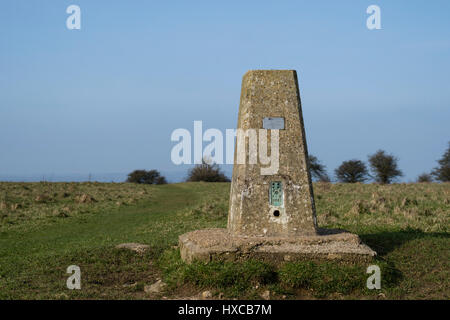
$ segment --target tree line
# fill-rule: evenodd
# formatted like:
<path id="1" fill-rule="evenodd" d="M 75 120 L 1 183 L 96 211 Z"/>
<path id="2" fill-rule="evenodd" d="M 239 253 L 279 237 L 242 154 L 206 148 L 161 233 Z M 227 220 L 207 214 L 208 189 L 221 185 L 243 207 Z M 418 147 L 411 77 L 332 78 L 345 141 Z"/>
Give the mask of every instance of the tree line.
<path id="1" fill-rule="evenodd" d="M 404 176 L 398 165 L 398 158 L 390 154 L 383 150 L 380 150 L 368 156 L 369 169 L 363 161 L 356 159 L 347 160 L 342 162 L 340 166 L 333 171 L 337 181 L 343 183 L 362 183 L 368 180 L 372 179 L 376 182 L 382 184 L 389 184 L 399 177 Z M 428 173 L 424 173 L 418 176 L 417 182 L 431 182 L 433 181 L 450 182 L 450 141 L 447 149 L 442 158 L 438 160 L 438 166 Z M 327 173 L 326 168 L 315 156 L 310 155 L 308 160 L 311 174 L 314 180 L 324 182 L 330 182 L 331 180 Z"/>
<path id="2" fill-rule="evenodd" d="M 371 179 L 380 184 L 389 184 L 399 177 L 404 176 L 398 165 L 398 158 L 390 154 L 383 150 L 380 150 L 368 156 L 368 166 L 362 161 L 358 159 L 353 159 L 345 161 L 337 168 L 333 171 L 337 181 L 343 183 L 362 183 Z M 198 164 L 189 170 L 186 180 L 188 182 L 202 181 L 209 182 L 229 182 L 230 180 L 221 170 L 219 166 L 204 158 L 201 164 Z M 438 166 L 428 173 L 423 173 L 417 178 L 417 182 L 431 182 L 433 181 L 450 182 L 450 141 L 447 148 L 441 159 L 437 160 Z M 167 184 L 167 179 L 156 170 L 135 170 L 129 174 L 126 182 L 145 184 Z M 308 159 L 310 172 L 313 179 L 322 182 L 330 182 L 331 180 L 327 173 L 326 166 L 321 163 L 315 155 L 309 155 Z"/>

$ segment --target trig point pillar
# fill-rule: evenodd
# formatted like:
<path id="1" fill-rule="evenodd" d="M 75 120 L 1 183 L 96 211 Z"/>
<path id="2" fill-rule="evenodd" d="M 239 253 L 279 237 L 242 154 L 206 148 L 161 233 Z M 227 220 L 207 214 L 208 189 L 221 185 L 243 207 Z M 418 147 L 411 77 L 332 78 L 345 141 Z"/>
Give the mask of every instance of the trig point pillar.
<path id="1" fill-rule="evenodd" d="M 250 259 L 257 259 L 276 264 L 297 260 L 331 260 L 347 263 L 369 263 L 376 254 L 355 235 L 342 230 L 330 230 L 318 228 L 317 223 L 313 191 L 308 165 L 308 153 L 296 71 L 290 70 L 257 70 L 247 72 L 243 78 L 238 120 L 234 164 L 230 195 L 228 222 L 227 229 L 206 229 L 189 232 L 179 236 L 179 246 L 182 259 L 189 263 L 195 260 L 206 262 L 213 261 L 236 261 Z"/>
<path id="2" fill-rule="evenodd" d="M 237 142 L 235 149 L 235 156 L 231 189 L 228 228 L 231 233 L 236 235 L 271 236 L 315 235 L 317 231 L 317 225 L 312 184 L 307 161 L 308 155 L 296 70 L 258 70 L 247 72 L 243 77 L 237 129 L 243 134 L 236 139 L 246 139 L 244 148 Z M 251 151 L 250 142 L 251 129 L 257 137 L 254 141 L 261 142 L 260 135 L 265 133 L 260 129 L 267 130 L 267 136 L 271 137 L 270 130 L 278 130 L 278 154 L 271 158 L 278 162 L 278 166 L 271 171 L 263 169 L 274 165 L 263 165 L 258 157 L 257 163 L 250 163 L 250 155 L 246 156 Z M 239 157 L 248 161 L 240 161 L 246 163 L 239 163 Z M 272 143 L 267 143 L 269 150 Z M 258 153 L 258 147 L 254 152 Z"/>

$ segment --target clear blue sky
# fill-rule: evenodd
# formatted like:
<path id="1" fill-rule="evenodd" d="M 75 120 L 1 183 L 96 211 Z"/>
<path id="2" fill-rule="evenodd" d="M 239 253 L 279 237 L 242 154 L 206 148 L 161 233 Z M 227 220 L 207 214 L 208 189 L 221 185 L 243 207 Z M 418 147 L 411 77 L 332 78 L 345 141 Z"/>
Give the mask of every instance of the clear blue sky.
<path id="1" fill-rule="evenodd" d="M 450 1 L 235 1 L 169 1 L 5 0 L 0 3 L 0 174 L 15 174 L 128 172 L 138 168 L 169 170 L 183 170 L 171 164 L 170 151 L 175 143 L 170 141 L 170 133 L 177 128 L 193 129 L 193 120 L 203 120 L 204 128 L 232 129 L 236 127 L 242 75 L 249 69 L 294 69 L 298 71 L 309 150 L 325 164 L 331 173 L 342 161 L 355 158 L 367 161 L 367 155 L 381 148 L 399 157 L 405 181 L 414 180 L 418 174 L 432 169 L 445 150 L 450 136 Z M 366 9 L 371 3 L 381 6 L 382 31 L 366 29 Z M 71 3 L 81 6 L 81 30 L 67 30 L 65 10 Z"/>

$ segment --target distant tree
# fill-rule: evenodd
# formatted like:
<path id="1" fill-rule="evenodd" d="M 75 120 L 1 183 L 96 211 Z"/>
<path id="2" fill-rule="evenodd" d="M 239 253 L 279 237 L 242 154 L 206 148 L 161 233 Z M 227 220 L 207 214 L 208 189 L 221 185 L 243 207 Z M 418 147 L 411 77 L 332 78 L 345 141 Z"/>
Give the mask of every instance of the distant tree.
<path id="1" fill-rule="evenodd" d="M 432 175 L 434 176 L 436 180 L 443 182 L 449 182 L 450 180 L 450 141 L 448 147 L 448 148 L 440 160 L 437 161 L 439 165 L 439 166 L 432 171 Z"/>
<path id="2" fill-rule="evenodd" d="M 148 171 L 144 170 L 135 170 L 129 174 L 126 182 L 132 183 L 145 184 L 166 184 L 167 182 L 164 176 L 161 176 L 160 172 L 156 170 L 152 170 Z"/>
<path id="3" fill-rule="evenodd" d="M 362 161 L 354 159 L 355 160 L 344 161 L 335 171 L 336 178 L 341 182 L 348 183 L 352 183 L 363 182 L 367 180 L 368 172 L 366 165 Z"/>
<path id="4" fill-rule="evenodd" d="M 163 176 L 158 176 L 160 177 L 156 178 L 156 180 L 155 184 L 159 185 L 166 184 L 167 184 L 167 181 L 165 177 Z"/>
<path id="5" fill-rule="evenodd" d="M 189 169 L 187 180 L 189 182 L 203 181 L 206 182 L 229 182 L 230 180 L 220 169 L 220 167 L 215 163 L 213 163 L 207 159 L 202 159 L 202 163 L 195 166 L 190 170 Z"/>
<path id="6" fill-rule="evenodd" d="M 310 172 L 313 179 L 317 181 L 325 182 L 329 182 L 331 180 L 330 179 L 326 171 L 326 166 L 322 165 L 316 156 L 312 155 L 309 155 L 308 158 Z"/>
<path id="7" fill-rule="evenodd" d="M 419 175 L 417 179 L 417 182 L 420 183 L 428 183 L 432 182 L 433 178 L 431 174 L 427 173 L 422 173 L 424 174 Z"/>
<path id="8" fill-rule="evenodd" d="M 383 184 L 388 184 L 392 182 L 395 178 L 404 175 L 398 168 L 398 159 L 392 155 L 388 155 L 385 151 L 379 150 L 374 154 L 368 156 L 371 169 L 374 177 L 377 182 Z"/>
<path id="9" fill-rule="evenodd" d="M 322 175 L 318 178 L 320 179 L 317 179 L 317 182 L 324 182 L 328 183 L 332 181 L 331 180 L 328 174 L 326 173 Z"/>

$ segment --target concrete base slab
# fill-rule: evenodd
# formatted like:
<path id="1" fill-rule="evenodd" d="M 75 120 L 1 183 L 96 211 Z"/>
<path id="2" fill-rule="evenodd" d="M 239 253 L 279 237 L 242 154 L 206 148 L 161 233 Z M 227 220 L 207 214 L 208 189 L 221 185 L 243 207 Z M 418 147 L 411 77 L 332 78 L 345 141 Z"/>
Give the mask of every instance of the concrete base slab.
<path id="1" fill-rule="evenodd" d="M 204 262 L 217 261 L 239 261 L 251 259 L 255 259 L 277 264 L 289 261 L 305 260 L 318 262 L 323 261 L 333 261 L 352 264 L 359 263 L 368 263 L 376 256 L 376 252 L 363 243 L 357 235 L 342 230 L 320 229 L 318 235 L 285 238 L 273 237 L 255 237 L 233 236 L 225 229 L 206 229 L 190 232 L 179 236 L 179 245 L 182 259 L 189 264 L 195 260 Z"/>

